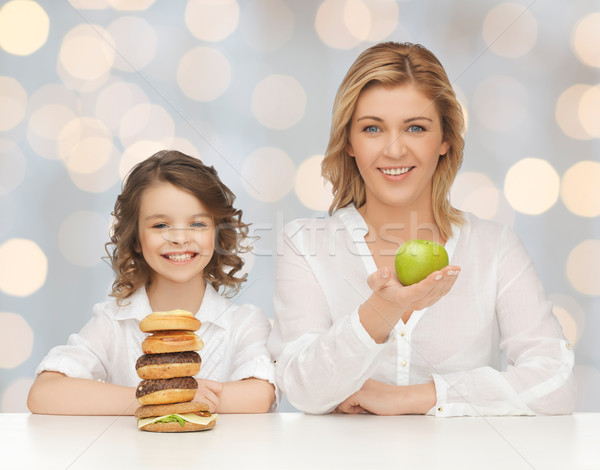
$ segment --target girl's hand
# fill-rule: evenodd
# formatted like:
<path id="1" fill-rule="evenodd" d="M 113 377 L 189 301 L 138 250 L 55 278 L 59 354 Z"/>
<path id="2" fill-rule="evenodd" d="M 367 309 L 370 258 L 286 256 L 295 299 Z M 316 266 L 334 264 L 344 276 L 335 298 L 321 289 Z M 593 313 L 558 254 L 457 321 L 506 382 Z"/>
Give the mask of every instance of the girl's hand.
<path id="1" fill-rule="evenodd" d="M 198 389 L 194 398 L 194 400 L 208 404 L 210 413 L 214 413 L 221 401 L 221 393 L 223 389 L 223 385 L 220 383 L 215 381 L 203 379 L 195 379 L 198 383 Z"/>
<path id="2" fill-rule="evenodd" d="M 436 404 L 436 392 L 434 383 L 404 386 L 396 386 L 369 379 L 363 385 L 361 389 L 349 397 L 337 407 L 336 412 L 352 414 L 367 412 L 379 415 L 425 414 Z"/>

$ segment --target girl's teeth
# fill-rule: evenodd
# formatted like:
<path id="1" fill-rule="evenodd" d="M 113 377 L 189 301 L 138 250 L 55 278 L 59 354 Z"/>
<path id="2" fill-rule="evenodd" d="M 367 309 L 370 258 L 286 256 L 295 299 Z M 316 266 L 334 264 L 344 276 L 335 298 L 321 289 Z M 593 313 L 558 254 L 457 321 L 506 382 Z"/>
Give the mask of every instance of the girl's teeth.
<path id="1" fill-rule="evenodd" d="M 178 262 L 190 260 L 192 257 L 192 255 L 188 253 L 184 254 L 181 254 L 167 255 L 167 259 Z"/>
<path id="2" fill-rule="evenodd" d="M 385 169 L 381 169 L 381 170 L 384 174 L 394 176 L 403 174 L 409 171 L 412 167 L 403 167 L 405 168 Z"/>

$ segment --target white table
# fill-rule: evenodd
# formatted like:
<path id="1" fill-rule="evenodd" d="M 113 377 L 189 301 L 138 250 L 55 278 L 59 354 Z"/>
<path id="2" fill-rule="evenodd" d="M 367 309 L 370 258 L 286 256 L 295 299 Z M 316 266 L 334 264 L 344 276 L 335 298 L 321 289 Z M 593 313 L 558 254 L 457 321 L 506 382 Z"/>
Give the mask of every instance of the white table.
<path id="1" fill-rule="evenodd" d="M 184 470 L 199 468 L 208 470 L 227 469 L 363 469 L 382 468 L 397 469 L 560 470 L 600 470 L 600 413 L 579 413 L 572 416 L 544 417 L 443 418 L 420 416 L 381 417 L 370 415 L 336 415 L 314 416 L 297 413 L 279 413 L 263 415 L 221 415 L 214 430 L 193 433 L 163 434 L 138 431 L 133 417 L 84 417 L 17 414 L 0 414 L 0 469 L 83 469 L 88 470 L 145 469 Z"/>

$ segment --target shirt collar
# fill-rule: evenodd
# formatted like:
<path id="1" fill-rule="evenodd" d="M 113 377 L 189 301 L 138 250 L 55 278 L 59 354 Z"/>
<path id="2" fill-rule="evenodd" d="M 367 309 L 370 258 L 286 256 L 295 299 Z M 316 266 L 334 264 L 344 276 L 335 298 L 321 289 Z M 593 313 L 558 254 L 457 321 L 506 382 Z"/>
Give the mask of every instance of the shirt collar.
<path id="1" fill-rule="evenodd" d="M 194 315 L 202 322 L 209 322 L 217 325 L 225 329 L 227 324 L 225 312 L 234 306 L 233 302 L 223 297 L 217 293 L 211 284 L 207 283 L 204 296 L 199 311 Z M 130 296 L 125 302 L 123 306 L 119 307 L 115 316 L 118 320 L 135 319 L 140 321 L 152 312 L 149 302 L 145 287 L 141 287 Z"/>

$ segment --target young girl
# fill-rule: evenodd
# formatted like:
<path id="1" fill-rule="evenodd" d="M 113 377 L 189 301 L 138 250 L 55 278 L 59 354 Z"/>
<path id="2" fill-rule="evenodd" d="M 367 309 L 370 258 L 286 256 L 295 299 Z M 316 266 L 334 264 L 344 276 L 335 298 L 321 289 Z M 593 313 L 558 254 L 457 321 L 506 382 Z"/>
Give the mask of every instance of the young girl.
<path id="1" fill-rule="evenodd" d="M 277 382 L 293 406 L 310 413 L 338 412 L 388 414 L 433 414 L 437 416 L 549 414 L 571 413 L 574 401 L 572 376 L 573 352 L 565 340 L 530 259 L 513 230 L 456 210 L 449 202 L 450 187 L 462 162 L 464 116 L 443 68 L 435 56 L 421 45 L 389 43 L 372 46 L 361 54 L 349 70 L 340 87 L 334 104 L 332 132 L 321 172 L 332 184 L 334 197 L 329 219 L 297 220 L 284 227 L 283 254 L 276 259 L 275 300 L 275 323 L 268 345 L 276 361 Z M 402 286 L 394 273 L 394 253 L 400 244 L 411 239 L 425 239 L 443 244 L 452 264 L 412 286 Z M 506 354 L 507 368 L 502 369 L 502 353 Z"/>
<path id="2" fill-rule="evenodd" d="M 38 376 L 29 392 L 28 407 L 34 413 L 88 415 L 113 415 L 132 414 L 139 405 L 135 397 L 135 390 L 141 379 L 136 375 L 135 362 L 142 354 L 141 344 L 147 335 L 138 328 L 139 321 L 152 312 L 183 309 L 194 313 L 203 324 L 197 333 L 206 346 L 200 351 L 202 362 L 197 379 L 199 385 L 195 400 L 209 403 L 212 412 L 229 413 L 251 413 L 266 412 L 276 407 L 273 364 L 265 345 L 271 325 L 262 311 L 253 305 L 236 305 L 217 294 L 220 287 L 234 294 L 246 279 L 235 277 L 244 264 L 238 254 L 249 229 L 241 220 L 242 212 L 233 207 L 235 196 L 219 179 L 215 170 L 196 159 L 176 151 L 161 151 L 136 166 L 129 174 L 115 205 L 113 234 L 106 248 L 116 275 L 110 299 L 96 305 L 93 316 L 78 334 L 70 335 L 67 345 L 54 347 L 37 368 Z"/>

